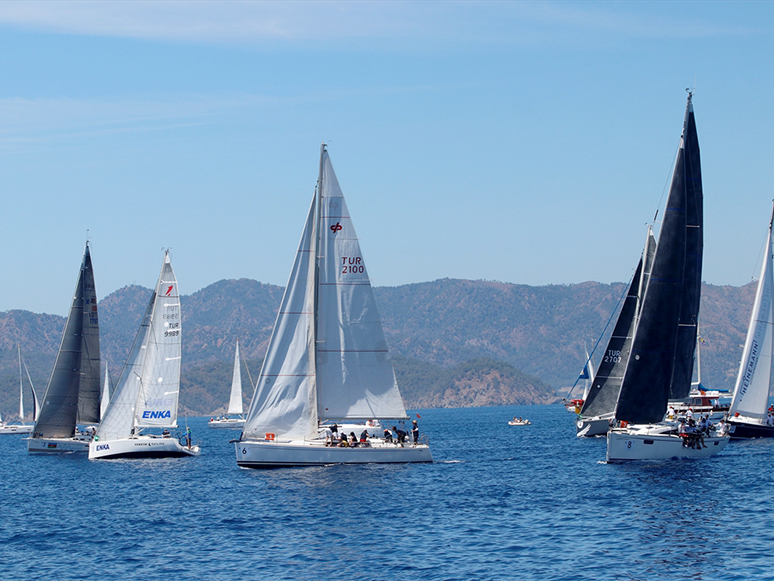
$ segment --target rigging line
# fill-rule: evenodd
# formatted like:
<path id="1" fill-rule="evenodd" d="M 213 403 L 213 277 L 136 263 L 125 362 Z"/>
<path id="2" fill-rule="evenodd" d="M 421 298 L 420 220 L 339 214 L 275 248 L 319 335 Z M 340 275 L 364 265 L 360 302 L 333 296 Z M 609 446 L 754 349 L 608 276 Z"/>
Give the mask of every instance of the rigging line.
<path id="1" fill-rule="evenodd" d="M 768 230 L 764 239 L 760 246 L 756 261 L 753 268 L 753 272 L 751 276 L 751 281 L 755 281 L 757 279 L 757 275 L 759 271 L 762 260 L 763 254 L 766 244 L 766 240 L 769 234 Z"/>
<path id="2" fill-rule="evenodd" d="M 254 397 L 255 393 L 256 385 L 254 384 L 250 374 L 248 364 L 247 366 L 247 361 L 243 353 L 240 353 L 241 358 L 246 370 L 251 387 L 253 391 L 251 398 Z"/>
<path id="3" fill-rule="evenodd" d="M 585 367 L 593 358 L 595 352 L 611 321 L 615 315 L 619 312 L 619 308 L 622 302 L 627 295 L 634 275 L 633 271 L 629 280 L 626 284 L 623 292 L 611 314 L 602 332 L 596 342 L 584 365 L 584 370 L 585 372 Z M 581 378 L 579 374 L 570 390 L 568 392 L 566 398 L 569 398 L 577 385 Z"/>

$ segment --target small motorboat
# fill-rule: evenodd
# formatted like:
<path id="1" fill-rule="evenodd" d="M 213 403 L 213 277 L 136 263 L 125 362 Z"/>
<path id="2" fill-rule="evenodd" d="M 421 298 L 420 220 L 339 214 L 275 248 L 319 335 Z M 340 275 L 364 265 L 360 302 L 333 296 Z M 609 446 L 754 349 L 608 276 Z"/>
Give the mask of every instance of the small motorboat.
<path id="1" fill-rule="evenodd" d="M 515 418 L 507 423 L 509 424 L 507 425 L 514 426 L 518 426 L 531 425 L 531 422 L 527 419 Z"/>

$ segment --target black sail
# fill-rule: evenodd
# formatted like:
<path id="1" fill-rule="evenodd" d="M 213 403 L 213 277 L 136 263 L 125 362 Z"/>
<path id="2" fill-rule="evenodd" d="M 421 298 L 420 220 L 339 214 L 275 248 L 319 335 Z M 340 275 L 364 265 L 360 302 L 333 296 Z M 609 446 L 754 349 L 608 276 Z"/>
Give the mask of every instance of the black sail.
<path id="1" fill-rule="evenodd" d="M 615 414 L 616 419 L 638 424 L 662 422 L 671 393 L 687 395 L 690 389 L 699 305 L 703 240 L 702 235 L 702 194 L 698 143 L 692 103 L 689 95 L 682 137 L 649 281 L 644 294 L 640 315 Z"/>
<path id="2" fill-rule="evenodd" d="M 641 304 L 640 297 L 645 285 L 644 281 L 650 268 L 655 247 L 655 241 L 649 229 L 645 248 L 629 287 L 615 326 L 597 371 L 593 384 L 586 397 L 580 413 L 585 417 L 612 417 L 615 410 L 633 340 L 638 311 Z M 643 277 L 643 261 L 646 266 L 646 275 Z"/>
<path id="3" fill-rule="evenodd" d="M 87 246 L 81 266 L 71 306 L 54 366 L 41 405 L 39 414 L 33 430 L 33 437 L 60 438 L 73 437 L 79 410 L 79 394 L 82 377 L 84 342 L 93 345 L 93 337 L 84 338 L 85 309 L 92 306 L 86 304 L 86 296 L 93 296 L 94 288 L 89 247 Z M 98 374 L 99 366 L 99 345 L 96 341 L 96 368 Z M 91 356 L 89 365 L 95 364 Z M 90 283 L 91 289 L 86 288 Z"/>
<path id="4" fill-rule="evenodd" d="M 100 367 L 99 326 L 96 291 L 89 248 L 87 244 L 82 269 L 83 288 L 82 333 L 81 358 L 78 403 L 78 421 L 82 423 L 97 423 L 100 419 Z"/>

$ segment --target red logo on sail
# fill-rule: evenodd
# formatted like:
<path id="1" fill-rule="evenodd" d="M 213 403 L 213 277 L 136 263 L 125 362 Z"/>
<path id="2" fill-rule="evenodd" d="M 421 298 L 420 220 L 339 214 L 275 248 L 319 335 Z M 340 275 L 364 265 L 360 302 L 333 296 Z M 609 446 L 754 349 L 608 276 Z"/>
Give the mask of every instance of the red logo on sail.
<path id="1" fill-rule="evenodd" d="M 170 294 L 173 288 L 173 285 L 170 285 L 164 296 L 170 296 Z"/>
<path id="2" fill-rule="evenodd" d="M 330 228 L 334 233 L 334 234 L 343 229 L 343 228 L 339 222 L 335 223 L 337 224 L 331 226 Z"/>

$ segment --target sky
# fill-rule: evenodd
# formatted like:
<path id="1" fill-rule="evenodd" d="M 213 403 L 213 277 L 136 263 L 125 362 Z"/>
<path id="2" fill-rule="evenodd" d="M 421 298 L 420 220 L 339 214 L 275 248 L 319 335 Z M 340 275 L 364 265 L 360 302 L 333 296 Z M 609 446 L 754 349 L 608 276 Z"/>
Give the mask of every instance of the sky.
<path id="1" fill-rule="evenodd" d="M 67 314 L 87 237 L 91 246 L 98 297 L 128 285 L 154 286 L 167 247 L 184 295 L 222 279 L 245 278 L 285 285 L 317 179 L 320 143 L 326 142 L 375 286 L 392 286 L 450 277 L 536 285 L 628 281 L 640 256 L 647 225 L 663 202 L 682 127 L 687 88 L 693 88 L 705 194 L 704 280 L 715 285 L 744 285 L 755 275 L 771 214 L 774 177 L 774 3 L 768 2 L 113 2 L 0 2 L 0 186 L 4 203 L 0 218 L 0 309 Z"/>

